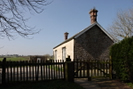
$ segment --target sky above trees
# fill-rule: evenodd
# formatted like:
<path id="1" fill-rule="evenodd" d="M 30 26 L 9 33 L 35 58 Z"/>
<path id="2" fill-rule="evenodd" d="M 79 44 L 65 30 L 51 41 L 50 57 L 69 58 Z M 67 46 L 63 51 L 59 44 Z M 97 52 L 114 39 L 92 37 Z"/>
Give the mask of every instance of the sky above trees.
<path id="1" fill-rule="evenodd" d="M 53 0 L 53 2 L 49 5 L 45 7 L 43 12 L 39 14 L 37 14 L 33 12 L 29 13 L 25 11 L 24 16 L 30 19 L 25 23 L 28 25 L 32 27 L 35 27 L 35 29 L 42 30 L 37 34 L 33 35 L 28 38 L 23 38 L 17 35 L 14 40 L 10 40 L 7 38 L 0 39 L 0 54 L 12 54 L 31 55 L 36 55 L 53 54 L 52 48 L 64 41 L 64 33 L 67 32 L 69 33 L 68 39 L 69 38 L 77 33 L 90 25 L 90 17 L 88 12 L 93 8 L 95 7 L 98 11 L 98 15 L 97 20 L 100 25 L 106 30 L 111 23 L 112 25 L 112 23 L 116 16 L 117 12 L 122 11 L 128 10 L 129 8 L 133 8 L 133 0 L 113 0 L 115 1 L 109 0 Z"/>

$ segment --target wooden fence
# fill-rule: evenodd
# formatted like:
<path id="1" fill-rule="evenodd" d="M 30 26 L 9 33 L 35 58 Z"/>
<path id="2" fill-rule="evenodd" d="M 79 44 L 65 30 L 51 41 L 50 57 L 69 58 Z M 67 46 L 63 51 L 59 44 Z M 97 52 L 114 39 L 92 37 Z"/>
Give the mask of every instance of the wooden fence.
<path id="1" fill-rule="evenodd" d="M 65 62 L 63 61 L 58 61 L 52 62 L 54 61 L 48 62 L 47 63 L 43 61 L 38 62 L 32 61 L 6 61 L 6 59 L 5 59 L 1 62 L 0 63 L 1 67 L 0 67 L 2 71 L 1 70 L 1 75 L 2 75 L 0 79 L 1 79 L 3 84 L 6 83 L 20 81 L 34 81 L 47 80 L 60 79 L 64 79 L 65 77 Z"/>
<path id="2" fill-rule="evenodd" d="M 111 61 L 109 60 L 86 60 L 88 61 L 82 60 L 74 60 L 74 75 L 75 73 L 74 77 L 77 78 L 86 78 L 91 77 L 92 78 L 103 77 L 107 77 L 111 79 L 112 77 L 112 68 Z"/>
<path id="3" fill-rule="evenodd" d="M 6 57 L 1 63 L 0 61 L 0 69 L 3 71 L 0 71 L 0 82 L 4 84 L 7 83 L 11 82 L 24 81 L 32 81 L 49 80 L 60 79 L 64 79 L 68 81 L 74 81 L 74 78 L 86 78 L 91 79 L 93 76 L 93 78 L 102 77 L 107 77 L 111 79 L 112 77 L 112 68 L 111 61 L 107 60 L 90 60 L 86 61 L 80 60 L 75 60 L 71 62 L 70 60 L 66 60 L 70 62 L 58 61 L 51 61 L 47 62 L 41 61 L 6 61 Z"/>

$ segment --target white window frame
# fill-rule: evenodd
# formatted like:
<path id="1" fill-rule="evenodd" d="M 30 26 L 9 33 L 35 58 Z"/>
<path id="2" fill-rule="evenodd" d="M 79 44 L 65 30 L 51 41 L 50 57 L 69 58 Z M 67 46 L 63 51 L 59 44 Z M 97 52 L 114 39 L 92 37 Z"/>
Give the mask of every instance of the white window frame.
<path id="1" fill-rule="evenodd" d="M 57 50 L 55 50 L 54 55 L 54 60 L 57 60 Z"/>
<path id="2" fill-rule="evenodd" d="M 62 60 L 66 61 L 66 47 L 63 47 L 62 50 Z"/>

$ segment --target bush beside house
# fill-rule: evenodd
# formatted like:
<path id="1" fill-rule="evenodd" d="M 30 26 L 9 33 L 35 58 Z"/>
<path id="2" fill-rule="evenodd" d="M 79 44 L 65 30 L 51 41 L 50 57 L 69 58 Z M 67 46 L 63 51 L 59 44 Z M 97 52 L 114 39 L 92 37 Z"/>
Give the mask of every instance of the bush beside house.
<path id="1" fill-rule="evenodd" d="M 117 78 L 118 78 L 123 81 L 132 81 L 133 83 L 133 37 L 129 38 L 126 38 L 124 39 L 120 42 L 113 45 L 110 50 L 110 55 L 112 60 L 113 68 L 113 69 L 116 73 Z"/>

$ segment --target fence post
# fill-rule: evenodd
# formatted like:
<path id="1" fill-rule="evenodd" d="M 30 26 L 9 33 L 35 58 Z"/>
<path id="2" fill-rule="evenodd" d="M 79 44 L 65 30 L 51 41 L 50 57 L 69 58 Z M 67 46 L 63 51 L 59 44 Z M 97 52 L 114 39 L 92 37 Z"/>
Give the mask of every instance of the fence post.
<path id="1" fill-rule="evenodd" d="M 36 72 L 35 70 L 36 74 L 35 72 L 36 76 L 36 81 L 38 81 L 39 73 L 39 63 L 38 65 L 39 61 L 38 59 L 37 62 L 37 63 L 35 67 L 36 69 L 35 68 Z"/>
<path id="2" fill-rule="evenodd" d="M 6 64 L 6 58 L 4 58 L 2 62 L 2 84 L 5 84 L 6 80 L 5 76 L 6 72 L 5 74 Z"/>
<path id="3" fill-rule="evenodd" d="M 74 64 L 75 63 L 71 62 L 70 56 L 69 55 L 67 59 L 66 57 L 65 68 L 65 80 L 70 82 L 74 82 Z"/>
<path id="4" fill-rule="evenodd" d="M 90 59 L 87 63 L 87 73 L 88 81 L 91 81 L 90 72 Z"/>
<path id="5" fill-rule="evenodd" d="M 113 79 L 112 76 L 112 61 L 110 57 L 109 64 L 109 78 L 112 79 Z"/>

